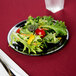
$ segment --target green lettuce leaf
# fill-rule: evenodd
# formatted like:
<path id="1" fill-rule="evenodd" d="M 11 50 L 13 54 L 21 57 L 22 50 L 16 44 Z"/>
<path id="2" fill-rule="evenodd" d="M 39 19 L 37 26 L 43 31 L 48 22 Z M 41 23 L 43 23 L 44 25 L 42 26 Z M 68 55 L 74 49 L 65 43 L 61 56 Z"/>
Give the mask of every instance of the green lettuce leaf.
<path id="1" fill-rule="evenodd" d="M 44 28 L 48 28 L 53 29 L 56 33 L 56 35 L 59 35 L 63 36 L 67 35 L 67 32 L 66 27 L 64 22 L 60 21 L 60 23 L 58 20 L 57 22 L 51 25 L 46 25 L 42 26 Z"/>
<path id="2" fill-rule="evenodd" d="M 44 40 L 42 41 L 49 43 L 58 43 L 60 41 L 57 37 L 56 39 L 56 34 L 54 33 L 55 34 L 50 33 L 42 39 Z"/>

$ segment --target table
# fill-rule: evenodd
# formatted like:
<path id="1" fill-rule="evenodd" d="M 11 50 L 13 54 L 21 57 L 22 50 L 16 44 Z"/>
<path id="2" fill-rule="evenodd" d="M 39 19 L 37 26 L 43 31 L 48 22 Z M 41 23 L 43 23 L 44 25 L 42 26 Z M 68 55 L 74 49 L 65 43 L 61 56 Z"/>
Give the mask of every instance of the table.
<path id="1" fill-rule="evenodd" d="M 76 43 L 76 8 L 75 10 L 76 4 L 76 0 L 65 0 L 65 5 L 64 10 L 62 10 L 54 14 L 51 12 L 47 10 L 46 11 L 44 0 L 0 0 L 0 48 L 17 63 L 19 66 L 31 76 L 76 76 L 76 45 L 75 47 Z M 70 38 L 67 44 L 64 48 L 57 52 L 46 56 L 43 56 L 35 57 L 23 55 L 15 51 L 11 48 L 9 46 L 7 40 L 7 36 L 9 31 L 14 25 L 23 20 L 27 19 L 29 15 L 34 16 L 32 17 L 41 16 L 47 15 L 48 16 L 50 15 L 56 19 L 60 20 L 65 21 L 65 22 L 70 34 Z"/>

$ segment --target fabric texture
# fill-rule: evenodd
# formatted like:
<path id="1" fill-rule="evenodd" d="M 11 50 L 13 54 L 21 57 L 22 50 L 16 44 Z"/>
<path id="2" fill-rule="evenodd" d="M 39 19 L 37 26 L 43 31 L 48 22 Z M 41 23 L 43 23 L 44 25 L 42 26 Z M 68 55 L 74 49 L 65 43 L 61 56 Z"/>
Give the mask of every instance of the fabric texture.
<path id="1" fill-rule="evenodd" d="M 49 11 L 45 8 L 45 3 L 44 1 L 46 0 L 0 0 L 0 48 L 17 63 L 19 66 L 31 76 L 76 76 L 76 46 L 75 47 L 76 43 L 76 8 L 75 10 L 76 4 L 76 0 L 65 0 L 65 4 L 64 9 L 56 13 L 53 13 Z M 69 31 L 69 35 L 70 33 L 68 44 L 67 42 L 66 46 L 57 52 L 49 55 L 43 56 L 34 57 L 21 54 L 15 51 L 10 47 L 9 46 L 7 40 L 7 36 L 9 31 L 13 26 L 19 22 L 24 20 L 28 18 L 29 14 L 30 15 L 34 17 L 39 16 L 45 16 L 43 15 L 50 16 L 50 15 L 55 18 L 53 19 L 65 21 L 65 23 Z"/>

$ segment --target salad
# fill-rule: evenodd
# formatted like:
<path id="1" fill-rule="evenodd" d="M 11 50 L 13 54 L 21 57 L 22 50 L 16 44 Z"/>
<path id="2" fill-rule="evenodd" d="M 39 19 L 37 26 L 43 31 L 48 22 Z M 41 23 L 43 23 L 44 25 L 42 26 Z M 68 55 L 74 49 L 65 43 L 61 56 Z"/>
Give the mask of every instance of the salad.
<path id="1" fill-rule="evenodd" d="M 62 45 L 66 38 L 67 34 L 67 29 L 65 25 L 65 22 L 60 21 L 56 20 L 55 20 L 50 16 L 44 16 L 42 17 L 38 16 L 35 18 L 34 18 L 31 16 L 29 16 L 25 23 L 24 22 L 20 28 L 19 26 L 17 30 L 12 32 L 10 37 L 11 37 L 10 45 L 14 46 L 14 49 L 24 54 L 33 55 L 39 55 L 46 54 L 49 50 L 46 49 L 50 49 L 50 51 L 55 49 L 61 45 Z"/>

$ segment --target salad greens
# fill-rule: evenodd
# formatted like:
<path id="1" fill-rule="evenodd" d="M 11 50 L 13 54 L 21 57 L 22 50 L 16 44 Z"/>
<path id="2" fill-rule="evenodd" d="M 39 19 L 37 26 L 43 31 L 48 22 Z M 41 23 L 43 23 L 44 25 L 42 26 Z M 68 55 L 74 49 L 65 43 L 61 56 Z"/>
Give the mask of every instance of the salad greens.
<path id="1" fill-rule="evenodd" d="M 31 16 L 29 16 L 27 20 L 26 21 L 26 22 L 23 27 L 19 27 L 17 31 L 12 32 L 11 36 L 11 40 L 10 45 L 14 45 L 15 43 L 15 46 L 19 44 L 17 43 L 20 42 L 23 46 L 22 45 L 23 49 L 21 50 L 18 49 L 20 47 L 14 49 L 17 49 L 19 51 L 24 52 L 22 53 L 26 53 L 30 55 L 31 54 L 36 54 L 44 52 L 44 48 L 47 48 L 48 47 L 47 44 L 52 44 L 50 43 L 55 44 L 56 44 L 60 42 L 60 41 L 64 38 L 62 37 L 67 35 L 67 29 L 64 22 L 56 20 L 58 21 L 56 21 L 50 16 L 44 16 L 42 17 L 38 16 L 35 18 L 34 18 Z M 44 35 L 43 37 L 41 36 Z"/>

